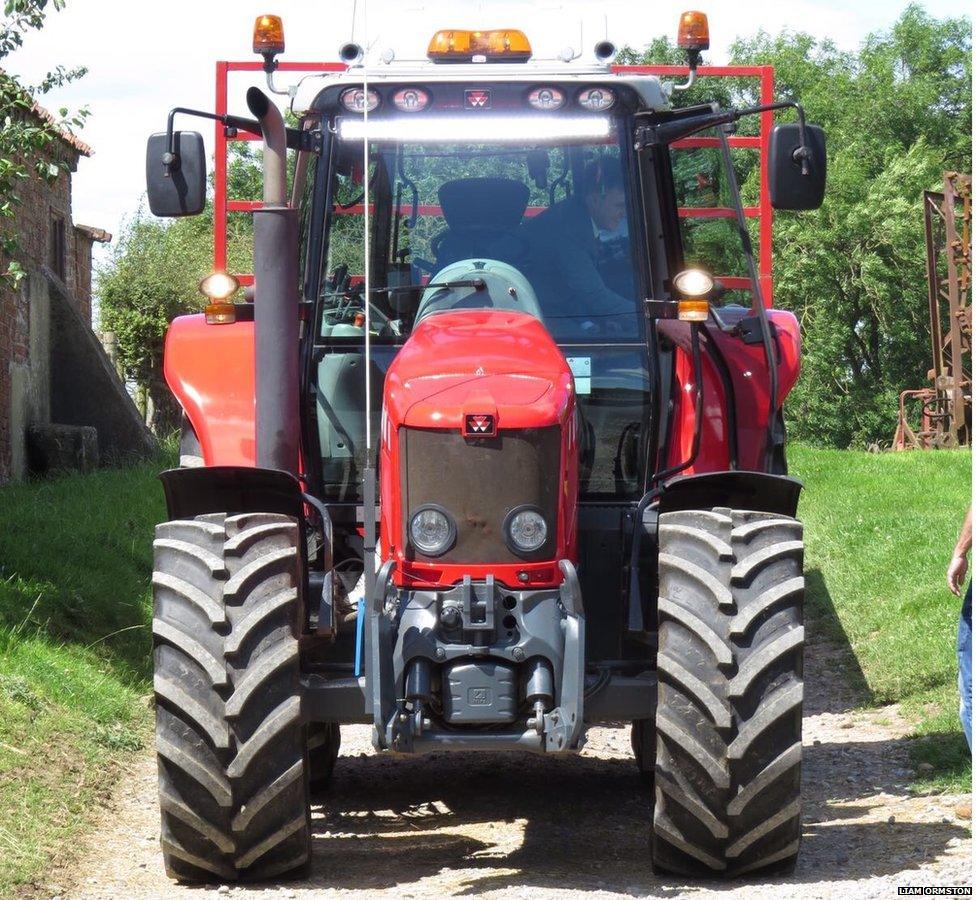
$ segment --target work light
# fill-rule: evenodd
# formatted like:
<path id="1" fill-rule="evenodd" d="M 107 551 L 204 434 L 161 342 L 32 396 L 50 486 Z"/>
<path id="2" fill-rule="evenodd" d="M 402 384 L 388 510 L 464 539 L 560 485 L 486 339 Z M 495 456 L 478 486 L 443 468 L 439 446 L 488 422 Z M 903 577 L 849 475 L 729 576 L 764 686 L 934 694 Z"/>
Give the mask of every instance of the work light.
<path id="1" fill-rule="evenodd" d="M 456 526 L 450 515 L 440 507 L 433 505 L 427 505 L 416 511 L 411 518 L 409 527 L 410 539 L 414 547 L 426 556 L 440 556 L 452 547 L 456 538 Z"/>
<path id="2" fill-rule="evenodd" d="M 224 301 L 239 289 L 239 282 L 233 276 L 221 271 L 215 271 L 201 280 L 198 287 L 201 293 L 213 301 Z"/>
<path id="3" fill-rule="evenodd" d="M 206 322 L 211 325 L 224 324 L 233 324 L 236 320 L 236 311 L 234 305 L 229 299 L 239 288 L 239 281 L 233 276 L 221 271 L 215 271 L 201 280 L 198 286 L 200 292 L 208 298 L 208 302 L 204 310 Z"/>
<path id="4" fill-rule="evenodd" d="M 707 320 L 709 312 L 709 296 L 714 288 L 714 281 L 711 275 L 701 269 L 687 269 L 676 274 L 673 279 L 673 284 L 676 290 L 683 295 L 678 301 L 678 318 L 683 321 L 702 322 Z"/>
<path id="5" fill-rule="evenodd" d="M 714 279 L 706 272 L 699 269 L 686 269 L 676 274 L 673 279 L 674 288 L 680 293 L 688 297 L 704 297 L 714 289 Z"/>
<path id="6" fill-rule="evenodd" d="M 370 117 L 368 124 L 359 118 L 341 117 L 338 122 L 338 134 L 341 141 L 360 141 L 367 137 L 371 140 L 434 143 L 461 143 L 486 141 L 524 144 L 545 141 L 549 142 L 607 138 L 611 133 L 611 120 L 604 116 L 552 116 L 537 114 L 520 116 L 498 115 L 469 115 L 463 116 L 439 116 L 421 115 L 409 118 L 401 117 L 378 120 Z"/>
<path id="7" fill-rule="evenodd" d="M 363 87 L 355 87 L 344 90 L 340 96 L 341 104 L 351 112 L 372 112 L 378 107 L 380 100 L 378 92 L 370 88 L 364 91 Z"/>

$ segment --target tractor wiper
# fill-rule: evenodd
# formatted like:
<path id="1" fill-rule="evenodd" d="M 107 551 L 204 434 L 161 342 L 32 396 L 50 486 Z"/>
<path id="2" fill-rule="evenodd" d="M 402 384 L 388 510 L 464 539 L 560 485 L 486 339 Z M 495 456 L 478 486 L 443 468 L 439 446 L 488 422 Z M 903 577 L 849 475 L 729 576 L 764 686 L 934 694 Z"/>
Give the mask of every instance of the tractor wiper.
<path id="1" fill-rule="evenodd" d="M 448 289 L 471 287 L 477 290 L 484 290 L 487 286 L 485 280 L 481 278 L 473 278 L 475 279 L 458 280 L 443 282 L 434 282 L 426 284 L 413 284 L 371 289 L 371 293 L 393 294 L 417 290 Z"/>

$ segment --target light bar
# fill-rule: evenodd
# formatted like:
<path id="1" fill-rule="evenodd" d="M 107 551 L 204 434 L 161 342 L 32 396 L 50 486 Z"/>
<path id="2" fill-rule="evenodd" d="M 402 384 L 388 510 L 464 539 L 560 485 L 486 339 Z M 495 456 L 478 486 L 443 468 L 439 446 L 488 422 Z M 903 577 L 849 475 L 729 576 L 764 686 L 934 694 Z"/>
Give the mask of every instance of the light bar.
<path id="1" fill-rule="evenodd" d="M 342 141 L 362 140 L 367 137 L 376 141 L 398 141 L 410 143 L 434 142 L 461 143 L 476 141 L 523 144 L 546 140 L 605 139 L 611 135 L 611 118 L 596 116 L 449 116 L 376 119 L 371 117 L 367 123 L 361 119 L 339 118 L 338 133 Z"/>

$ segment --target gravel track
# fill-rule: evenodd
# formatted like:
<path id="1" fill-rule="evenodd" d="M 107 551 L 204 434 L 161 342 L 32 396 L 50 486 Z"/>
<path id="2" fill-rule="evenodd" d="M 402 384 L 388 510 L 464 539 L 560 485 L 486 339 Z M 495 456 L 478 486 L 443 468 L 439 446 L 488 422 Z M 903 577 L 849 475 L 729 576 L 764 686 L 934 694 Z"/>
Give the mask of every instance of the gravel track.
<path id="1" fill-rule="evenodd" d="M 839 655 L 825 645 L 811 645 L 806 655 L 807 697 L 804 724 L 804 838 L 797 870 L 790 878 L 689 884 L 652 875 L 647 848 L 651 810 L 649 792 L 637 775 L 629 744 L 629 726 L 592 728 L 580 757 L 552 760 L 521 755 L 445 754 L 402 760 L 373 755 L 366 726 L 343 727 L 343 748 L 330 792 L 313 805 L 314 858 L 311 880 L 273 885 L 192 889 L 177 887 L 164 876 L 158 843 L 155 758 L 143 754 L 119 789 L 73 867 L 52 873 L 40 897 L 193 900 L 202 896 L 252 898 L 371 897 L 605 897 L 616 896 L 752 898 L 756 897 L 851 898 L 895 897 L 897 886 L 972 885 L 972 845 L 969 825 L 953 818 L 959 795 L 916 796 L 909 792 L 908 741 L 911 726 L 893 707 L 856 711 L 851 693 L 835 674 Z"/>

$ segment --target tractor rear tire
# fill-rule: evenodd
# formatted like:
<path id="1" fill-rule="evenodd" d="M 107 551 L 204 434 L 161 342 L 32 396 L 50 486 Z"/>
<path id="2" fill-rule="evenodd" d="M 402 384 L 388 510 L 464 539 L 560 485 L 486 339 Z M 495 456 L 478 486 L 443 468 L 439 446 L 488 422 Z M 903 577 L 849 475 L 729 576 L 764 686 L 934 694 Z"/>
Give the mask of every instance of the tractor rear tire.
<path id="1" fill-rule="evenodd" d="M 647 784 L 653 785 L 655 768 L 656 742 L 655 722 L 649 719 L 633 721 L 631 727 L 631 744 L 636 764 L 641 775 Z"/>
<path id="2" fill-rule="evenodd" d="M 801 834 L 800 786 L 803 640 L 803 549 L 801 524 L 791 517 L 725 509 L 663 513 L 659 530 L 659 574 L 660 578 L 656 773 L 652 860 L 655 871 L 698 877 L 725 877 L 760 871 L 791 871 L 796 862 Z"/>
<path id="3" fill-rule="evenodd" d="M 310 858 L 310 823 L 306 727 L 301 716 L 299 653 L 301 579 L 298 523 L 282 515 L 256 513 L 232 516 L 217 514 L 161 524 L 156 528 L 153 631 L 161 841 L 167 875 L 183 882 L 243 881 L 269 878 L 306 867 Z"/>

